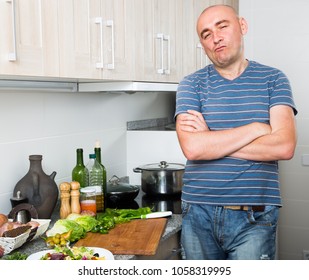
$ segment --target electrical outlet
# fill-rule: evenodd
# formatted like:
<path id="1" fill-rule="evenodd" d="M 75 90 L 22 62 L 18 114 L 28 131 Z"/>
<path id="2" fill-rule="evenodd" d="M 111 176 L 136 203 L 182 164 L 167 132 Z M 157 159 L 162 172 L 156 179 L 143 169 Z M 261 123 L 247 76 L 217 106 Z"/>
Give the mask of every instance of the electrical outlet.
<path id="1" fill-rule="evenodd" d="M 303 250 L 303 259 L 305 260 L 309 260 L 309 250 Z"/>

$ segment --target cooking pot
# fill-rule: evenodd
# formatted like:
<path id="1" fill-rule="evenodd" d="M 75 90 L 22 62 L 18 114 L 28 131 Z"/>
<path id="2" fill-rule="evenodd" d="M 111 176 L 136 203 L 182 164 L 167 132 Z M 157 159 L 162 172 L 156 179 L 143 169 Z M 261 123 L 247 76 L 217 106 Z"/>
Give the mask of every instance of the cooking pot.
<path id="1" fill-rule="evenodd" d="M 159 162 L 161 163 L 149 164 L 132 169 L 134 172 L 141 173 L 141 187 L 143 191 L 147 194 L 155 194 L 153 195 L 161 194 L 168 195 L 177 194 L 181 193 L 183 183 L 182 179 L 185 167 L 183 164 L 173 163 L 168 163 L 164 161 Z"/>
<path id="2" fill-rule="evenodd" d="M 115 174 L 108 182 L 107 185 L 107 191 L 106 196 L 107 200 L 113 203 L 114 204 L 133 201 L 137 196 L 139 192 L 140 188 L 137 186 L 122 182 L 121 181 Z"/>

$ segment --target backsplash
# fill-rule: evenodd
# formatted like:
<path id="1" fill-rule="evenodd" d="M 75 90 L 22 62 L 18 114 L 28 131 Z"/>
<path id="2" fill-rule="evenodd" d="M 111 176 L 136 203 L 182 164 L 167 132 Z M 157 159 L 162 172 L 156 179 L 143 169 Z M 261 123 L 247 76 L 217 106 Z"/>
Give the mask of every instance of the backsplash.
<path id="1" fill-rule="evenodd" d="M 43 155 L 42 163 L 44 171 L 49 174 L 56 170 L 55 180 L 58 186 L 62 181 L 71 181 L 71 172 L 76 163 L 76 148 L 84 148 L 84 162 L 88 163 L 88 154 L 92 153 L 96 140 L 100 141 L 102 149 L 102 162 L 106 166 L 108 179 L 114 175 L 122 177 L 127 175 L 126 141 L 127 121 L 161 118 L 171 118 L 174 112 L 175 96 L 170 94 L 138 92 L 134 94 L 83 93 L 0 91 L 0 152 L 1 156 L 0 161 L 1 170 L 0 185 L 0 213 L 8 213 L 11 208 L 10 200 L 15 185 L 29 169 L 29 154 L 39 154 Z"/>
<path id="2" fill-rule="evenodd" d="M 154 118 L 156 119 L 152 119 L 133 121 L 127 122 L 127 130 L 136 130 L 155 131 L 160 131 L 171 130 L 175 130 L 175 123 L 171 121 L 167 118 Z"/>

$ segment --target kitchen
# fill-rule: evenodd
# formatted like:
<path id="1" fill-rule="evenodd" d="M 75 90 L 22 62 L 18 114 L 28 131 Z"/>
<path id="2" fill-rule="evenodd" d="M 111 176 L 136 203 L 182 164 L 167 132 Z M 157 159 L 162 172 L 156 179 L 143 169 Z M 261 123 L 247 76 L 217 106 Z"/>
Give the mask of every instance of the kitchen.
<path id="1" fill-rule="evenodd" d="M 46 173 L 58 172 L 55 178 L 58 185 L 64 181 L 70 181 L 70 175 L 76 160 L 76 148 L 83 147 L 85 155 L 92 152 L 95 140 L 100 140 L 102 148 L 102 160 L 107 169 L 108 179 L 115 174 L 119 176 L 126 176 L 138 162 L 128 163 L 127 134 L 127 122 L 139 120 L 162 118 L 172 119 L 175 99 L 174 93 L 150 92 L 137 92 L 133 94 L 118 92 L 113 93 L 91 92 L 71 92 L 36 89 L 0 89 L 1 106 L 0 115 L 2 132 L 0 141 L 1 165 L 0 213 L 10 211 L 10 200 L 15 183 L 27 172 L 29 166 L 28 155 L 33 154 L 43 154 L 42 164 Z M 303 250 L 309 250 L 309 224 L 306 218 L 309 207 L 309 192 L 307 188 L 307 166 L 302 165 L 302 155 L 309 154 L 308 150 L 309 140 L 307 126 L 308 117 L 305 108 L 306 100 L 304 78 L 309 61 L 308 54 L 302 51 L 309 42 L 308 32 L 304 29 L 306 15 L 300 16 L 308 10 L 308 3 L 302 0 L 292 1 L 249 1 L 239 0 L 240 14 L 246 17 L 249 23 L 249 32 L 246 38 L 248 58 L 276 66 L 284 71 L 290 79 L 299 113 L 297 117 L 298 127 L 298 146 L 293 160 L 280 163 L 282 191 L 284 200 L 279 227 L 279 259 L 303 259 Z M 150 153 L 145 160 L 152 164 L 154 154 Z M 50 55 L 56 55 L 58 48 L 54 48 Z M 265 44 L 265 40 L 273 45 Z M 68 68 L 65 73 L 73 70 Z M 184 40 L 190 40 L 188 35 Z M 296 51 L 300 46 L 304 47 Z M 289 40 L 287 44 L 287 33 Z"/>

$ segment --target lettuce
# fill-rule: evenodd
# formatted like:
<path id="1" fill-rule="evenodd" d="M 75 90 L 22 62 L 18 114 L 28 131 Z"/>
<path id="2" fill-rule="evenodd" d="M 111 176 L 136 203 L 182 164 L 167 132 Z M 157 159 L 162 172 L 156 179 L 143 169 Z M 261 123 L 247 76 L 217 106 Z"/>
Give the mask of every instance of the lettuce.
<path id="1" fill-rule="evenodd" d="M 69 239 L 69 241 L 73 242 L 85 237 L 86 233 L 86 231 L 83 226 L 82 226 L 78 223 L 76 221 L 65 219 L 60 219 L 55 222 L 55 223 L 51 229 L 46 232 L 47 237 L 48 236 L 53 236 L 57 234 L 57 233 L 61 234 L 69 231 L 72 230 Z"/>
<path id="2" fill-rule="evenodd" d="M 98 222 L 96 218 L 92 216 L 87 215 L 83 215 L 79 217 L 77 217 L 74 221 L 76 222 L 84 228 L 86 232 L 88 232 L 92 230 L 97 224 Z"/>

